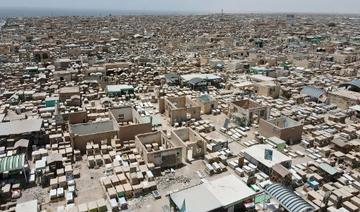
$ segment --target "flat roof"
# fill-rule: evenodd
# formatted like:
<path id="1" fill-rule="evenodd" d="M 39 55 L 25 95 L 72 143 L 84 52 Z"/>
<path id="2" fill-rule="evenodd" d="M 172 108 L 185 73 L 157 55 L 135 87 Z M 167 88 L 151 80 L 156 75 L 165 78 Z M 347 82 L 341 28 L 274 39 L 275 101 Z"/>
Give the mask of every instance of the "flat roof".
<path id="1" fill-rule="evenodd" d="M 187 212 L 209 211 L 222 207 L 220 206 L 222 206 L 220 202 L 212 193 L 208 191 L 207 187 L 202 184 L 193 187 L 170 194 L 171 199 L 179 209 L 182 207 L 184 200 L 186 209 Z"/>
<path id="2" fill-rule="evenodd" d="M 276 79 L 271 77 L 270 77 L 259 74 L 257 75 L 252 75 L 248 76 L 253 80 L 258 81 L 273 81 Z"/>
<path id="3" fill-rule="evenodd" d="M 324 171 L 330 175 L 334 175 L 338 172 L 336 168 L 326 163 L 320 163 L 319 165 L 319 169 L 320 168 Z"/>
<path id="4" fill-rule="evenodd" d="M 178 208 L 182 207 L 184 200 L 185 200 L 186 211 L 189 212 L 206 211 L 210 211 L 218 208 L 232 206 L 230 205 L 236 204 L 250 197 L 254 196 L 257 193 L 247 186 L 242 180 L 235 176 L 230 174 L 217 179 L 205 182 L 199 185 L 170 194 L 171 200 L 175 203 Z"/>
<path id="5" fill-rule="evenodd" d="M 322 95 L 326 93 L 326 91 L 324 89 L 320 88 L 318 88 L 310 86 L 307 86 L 303 87 L 300 93 L 301 94 L 312 97 L 312 98 L 316 98 L 317 99 L 321 97 Z"/>
<path id="6" fill-rule="evenodd" d="M 70 132 L 79 135 L 86 135 L 100 133 L 106 132 L 115 131 L 115 127 L 113 121 L 111 120 L 106 120 L 108 121 L 103 121 L 87 123 L 83 123 L 70 125 Z"/>
<path id="7" fill-rule="evenodd" d="M 161 117 L 158 115 L 150 115 L 148 116 L 140 116 L 140 118 L 143 124 L 144 123 L 148 123 L 152 122 L 152 126 L 160 126 L 162 125 L 161 121 Z"/>
<path id="8" fill-rule="evenodd" d="M 275 144 L 284 144 L 287 142 L 275 136 L 273 136 L 266 139 L 268 139 L 268 140 Z"/>
<path id="9" fill-rule="evenodd" d="M 15 211 L 18 212 L 38 212 L 38 204 L 37 200 L 32 200 L 30 201 L 16 204 L 16 206 Z"/>
<path id="10" fill-rule="evenodd" d="M 19 120 L 8 122 L 1 122 L 0 125 L 0 136 L 4 136 L 15 135 L 19 134 L 35 132 L 40 131 L 42 126 L 43 120 L 41 119 L 27 119 L 23 120 Z"/>
<path id="11" fill-rule="evenodd" d="M 59 93 L 76 93 L 80 92 L 80 91 L 79 87 L 75 86 L 71 87 L 66 87 L 60 88 Z"/>
<path id="12" fill-rule="evenodd" d="M 228 206 L 233 204 L 234 203 L 240 202 L 256 194 L 256 192 L 254 191 L 245 184 L 242 180 L 237 177 L 233 175 L 229 175 L 215 180 L 209 181 L 205 184 L 210 192 L 216 196 L 223 206 Z"/>
<path id="13" fill-rule="evenodd" d="M 243 152 L 249 155 L 264 165 L 268 167 L 272 167 L 277 164 L 288 161 L 291 161 L 291 158 L 287 156 L 275 149 L 273 149 L 271 145 L 267 144 L 258 144 L 244 149 Z M 270 149 L 273 151 L 272 160 L 269 160 L 265 159 L 265 149 Z"/>
<path id="14" fill-rule="evenodd" d="M 108 85 L 106 86 L 106 90 L 109 92 L 119 92 L 125 90 L 131 90 L 135 88 L 131 85 L 127 85 L 121 84 L 123 85 Z"/>
<path id="15" fill-rule="evenodd" d="M 189 81 L 195 78 L 198 78 L 206 80 L 215 80 L 220 79 L 222 78 L 218 76 L 213 74 L 199 74 L 195 73 L 193 74 L 189 74 L 181 75 L 181 78 L 185 81 Z"/>

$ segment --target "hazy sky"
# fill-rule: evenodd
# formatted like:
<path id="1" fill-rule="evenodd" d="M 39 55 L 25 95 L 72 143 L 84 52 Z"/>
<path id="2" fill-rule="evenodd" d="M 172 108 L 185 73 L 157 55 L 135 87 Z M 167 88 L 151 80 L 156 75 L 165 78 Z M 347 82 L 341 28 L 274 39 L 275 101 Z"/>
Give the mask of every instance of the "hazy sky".
<path id="1" fill-rule="evenodd" d="M 138 10 L 161 11 L 167 11 L 220 12 L 221 8 L 223 8 L 225 12 L 290 12 L 333 13 L 360 13 L 360 0 L 0 0 L 0 7 L 35 7 L 69 9 L 67 8 L 80 9 L 115 10 Z"/>

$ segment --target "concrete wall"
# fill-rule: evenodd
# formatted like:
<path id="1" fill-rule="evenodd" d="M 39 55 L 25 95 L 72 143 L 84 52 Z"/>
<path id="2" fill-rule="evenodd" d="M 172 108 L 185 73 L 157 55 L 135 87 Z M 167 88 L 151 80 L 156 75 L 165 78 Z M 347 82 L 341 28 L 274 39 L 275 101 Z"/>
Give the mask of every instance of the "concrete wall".
<path id="1" fill-rule="evenodd" d="M 135 144 L 140 153 L 143 157 L 146 163 L 153 163 L 157 166 L 164 168 L 177 166 L 183 163 L 183 147 L 177 146 L 176 142 L 171 144 L 176 147 L 168 148 L 167 149 L 167 145 L 161 145 L 165 148 L 162 150 L 147 152 L 143 144 L 156 143 L 160 144 L 165 142 L 165 144 L 169 142 L 164 133 L 157 131 L 158 132 L 142 134 L 135 137 Z"/>
<path id="2" fill-rule="evenodd" d="M 203 158 L 206 152 L 206 142 L 201 136 L 191 129 L 189 128 L 182 128 L 180 129 L 174 130 L 171 134 L 171 139 L 173 143 L 175 143 L 180 146 L 183 147 L 183 160 L 186 161 L 187 159 L 187 151 L 192 150 L 192 157 L 196 159 L 197 158 Z"/>
<path id="3" fill-rule="evenodd" d="M 259 163 L 257 160 L 246 152 L 243 152 L 243 154 L 246 160 L 247 160 L 251 163 L 257 166 Z"/>
<path id="4" fill-rule="evenodd" d="M 131 106 L 127 107 L 115 108 L 110 110 L 113 115 L 115 120 L 118 122 L 128 122 L 133 121 L 133 115 L 132 110 L 133 110 Z"/>
<path id="5" fill-rule="evenodd" d="M 302 137 L 303 125 L 294 126 L 285 128 L 280 128 L 270 122 L 261 119 L 259 123 L 259 133 L 263 136 L 268 138 L 274 136 L 279 138 L 287 142 L 287 144 L 294 144 L 300 142 Z"/>
<path id="6" fill-rule="evenodd" d="M 187 128 L 181 128 L 183 129 L 179 129 L 179 133 L 174 134 L 176 133 L 173 130 L 171 133 L 171 141 L 177 146 L 181 147 L 182 149 L 182 160 L 184 163 L 187 159 L 187 145 L 183 142 L 188 139 L 185 137 L 188 137 Z M 182 139 L 184 138 L 185 140 Z"/>
<path id="7" fill-rule="evenodd" d="M 232 103 L 230 103 L 229 106 L 229 111 L 228 115 L 231 120 L 236 123 L 239 124 L 241 123 L 237 123 L 240 120 L 241 120 L 242 124 L 247 125 L 249 124 L 249 115 L 248 111 Z M 239 120 L 237 120 L 238 118 Z"/>
<path id="8" fill-rule="evenodd" d="M 201 109 L 204 114 L 209 114 L 211 113 L 213 109 L 217 109 L 218 105 L 218 102 L 216 101 L 213 101 L 205 103 L 200 103 Z"/>
<path id="9" fill-rule="evenodd" d="M 177 129 L 172 132 L 172 137 L 171 135 L 172 140 L 175 139 L 179 139 L 181 141 L 187 141 L 191 140 L 189 138 L 189 129 L 187 128 L 179 128 L 181 129 Z"/>
<path id="10" fill-rule="evenodd" d="M 195 107 L 187 108 L 186 113 L 191 114 L 191 118 L 196 118 L 194 119 L 199 120 L 201 115 L 201 107 L 197 106 Z"/>
<path id="11" fill-rule="evenodd" d="M 122 141 L 134 140 L 136 135 L 145 133 L 152 132 L 152 128 L 151 123 L 145 123 L 143 124 L 137 124 L 133 125 L 121 126 L 119 128 L 118 138 Z"/>
<path id="12" fill-rule="evenodd" d="M 173 130 L 171 133 L 171 138 L 172 144 L 173 142 L 176 146 L 180 146 L 186 148 L 186 143 L 185 145 L 184 140 L 181 139 L 177 133 L 175 134 Z"/>
<path id="13" fill-rule="evenodd" d="M 141 115 L 137 112 L 139 111 L 136 111 L 133 107 L 132 112 L 132 119 L 133 123 L 138 124 L 143 123 L 143 121 Z"/>
<path id="14" fill-rule="evenodd" d="M 197 133 L 194 131 L 190 129 L 189 130 L 189 138 L 190 142 L 193 142 L 198 140 L 202 140 L 201 136 Z"/>
<path id="15" fill-rule="evenodd" d="M 268 107 L 259 105 L 251 101 L 245 102 L 243 102 L 247 100 L 243 100 L 243 101 L 234 102 L 229 104 L 229 116 L 233 121 L 237 122 L 237 119 L 240 118 L 242 123 L 240 124 L 247 126 L 254 122 L 254 115 L 257 115 L 257 120 L 258 122 L 261 118 L 266 119 L 268 119 L 270 112 L 270 108 Z M 239 124 L 241 123 L 236 123 Z"/>
<path id="16" fill-rule="evenodd" d="M 190 114 L 191 116 L 190 118 L 192 119 L 193 118 L 197 120 L 199 120 L 201 115 L 201 108 L 199 107 L 190 107 L 192 108 L 187 108 L 173 109 L 169 111 L 170 116 L 169 117 L 169 121 L 171 125 L 175 124 L 176 123 L 180 123 L 184 121 L 188 121 L 188 117 L 187 114 Z"/>
<path id="17" fill-rule="evenodd" d="M 292 145 L 300 142 L 302 138 L 303 125 L 299 125 L 301 126 L 296 126 L 288 128 L 282 129 L 281 131 L 280 138 L 283 140 L 287 141 L 288 144 Z"/>
<path id="18" fill-rule="evenodd" d="M 212 109 L 216 109 L 218 106 L 218 102 L 215 100 L 211 100 L 208 102 L 203 102 L 198 99 L 199 98 L 191 99 L 189 97 L 189 101 L 191 101 L 193 106 L 199 106 L 201 108 L 201 112 L 205 114 L 210 114 L 212 111 Z"/>
<path id="19" fill-rule="evenodd" d="M 148 144 L 155 143 L 155 142 L 159 144 L 160 146 L 161 142 L 161 139 L 162 135 L 160 131 L 155 132 L 142 134 L 136 136 L 137 140 L 139 140 L 143 145 Z"/>
<path id="20" fill-rule="evenodd" d="M 281 133 L 279 128 L 275 127 L 275 126 L 268 122 L 263 119 L 260 119 L 259 126 L 259 133 L 263 136 L 269 138 L 267 137 L 272 137 L 274 136 L 280 138 Z"/>
<path id="21" fill-rule="evenodd" d="M 147 152 L 145 147 L 140 140 L 138 136 L 135 136 L 135 145 L 137 149 L 142 156 L 145 162 L 148 163 L 148 160 L 146 152 Z"/>
<path id="22" fill-rule="evenodd" d="M 261 96 L 271 97 L 276 98 L 278 98 L 280 94 L 280 86 L 274 84 L 274 85 L 261 84 L 257 84 L 257 94 Z"/>
<path id="23" fill-rule="evenodd" d="M 77 112 L 69 113 L 68 118 L 70 124 L 73 124 L 84 123 L 88 122 L 88 118 L 87 113 L 86 111 L 80 111 L 82 112 Z"/>
<path id="24" fill-rule="evenodd" d="M 111 131 L 109 132 L 100 133 L 85 135 L 80 136 L 78 135 L 73 135 L 71 136 L 72 144 L 73 148 L 76 149 L 80 150 L 83 153 L 85 153 L 86 149 L 86 144 L 92 142 L 97 144 L 101 144 L 101 141 L 106 140 L 106 144 L 110 144 L 112 137 L 113 139 L 116 135 L 117 137 L 117 131 Z"/>
<path id="25" fill-rule="evenodd" d="M 160 99 L 159 97 L 159 111 L 162 115 L 165 111 L 165 100 L 162 96 Z"/>
<path id="26" fill-rule="evenodd" d="M 169 121 L 171 125 L 175 124 L 176 122 L 179 123 L 184 122 L 182 121 L 187 121 L 187 117 L 186 112 L 187 110 L 184 108 L 180 108 L 182 109 L 173 109 L 169 111 Z"/>
<path id="27" fill-rule="evenodd" d="M 191 100 L 191 99 L 185 96 L 180 96 L 182 97 L 168 97 L 164 99 L 164 103 L 163 104 L 161 99 L 159 102 L 159 108 L 160 106 L 159 112 L 164 111 L 165 115 L 169 120 L 169 123 L 172 125 L 176 123 L 180 123 L 184 121 L 187 121 L 187 114 L 191 114 L 191 118 L 195 118 L 196 120 L 200 119 L 201 113 L 201 108 L 200 106 L 192 105 L 194 104 Z M 187 105 L 191 105 L 191 107 L 186 107 Z"/>
<path id="28" fill-rule="evenodd" d="M 147 163 L 153 163 L 156 165 L 154 166 L 159 166 L 162 168 L 174 167 L 179 165 L 182 164 L 183 153 L 182 148 L 183 147 L 175 147 L 177 148 L 173 148 L 159 151 L 153 152 L 147 154 Z M 166 161 L 165 158 L 168 157 L 172 157 L 176 159 L 173 161 Z"/>
<path id="29" fill-rule="evenodd" d="M 169 102 L 171 102 L 174 106 L 178 108 L 185 107 L 186 103 L 187 103 L 186 96 L 181 96 L 179 97 L 169 97 L 167 98 Z"/>
<path id="30" fill-rule="evenodd" d="M 72 74 L 70 73 L 60 73 L 55 71 L 54 74 L 54 78 L 55 80 L 59 80 L 61 79 L 65 81 L 71 81 L 72 79 Z"/>

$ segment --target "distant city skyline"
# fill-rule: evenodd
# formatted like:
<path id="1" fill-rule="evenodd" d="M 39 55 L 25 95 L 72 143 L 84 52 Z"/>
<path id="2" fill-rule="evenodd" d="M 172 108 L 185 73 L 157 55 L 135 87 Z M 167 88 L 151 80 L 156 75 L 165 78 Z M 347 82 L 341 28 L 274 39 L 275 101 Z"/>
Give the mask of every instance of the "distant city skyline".
<path id="1" fill-rule="evenodd" d="M 81 10 L 88 10 L 111 11 L 117 10 L 124 11 L 132 10 L 133 11 L 160 11 L 164 12 L 168 11 L 189 12 L 207 12 L 209 13 L 220 12 L 222 8 L 227 13 L 255 12 L 260 13 L 284 13 L 288 12 L 299 13 L 345 13 L 360 14 L 360 0 L 354 0 L 275 0 L 208 0 L 101 0 L 103 1 L 95 0 L 1 0 L 2 11 L 8 8 L 26 8 L 39 9 L 44 8 L 55 10 L 57 9 L 62 10 L 66 9 Z"/>

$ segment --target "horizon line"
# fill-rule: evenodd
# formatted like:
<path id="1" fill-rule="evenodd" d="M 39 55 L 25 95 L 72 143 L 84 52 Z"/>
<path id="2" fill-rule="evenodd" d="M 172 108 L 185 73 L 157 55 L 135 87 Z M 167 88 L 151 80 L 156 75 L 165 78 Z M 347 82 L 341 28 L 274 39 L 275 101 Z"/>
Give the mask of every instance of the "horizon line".
<path id="1" fill-rule="evenodd" d="M 41 7 L 35 7 L 23 6 L 19 7 L 5 6 L 0 9 L 1 10 L 29 10 L 29 12 L 36 10 L 42 10 L 49 13 L 56 12 L 64 12 L 68 11 L 69 13 L 74 12 L 85 12 L 110 13 L 105 15 L 101 14 L 88 16 L 105 16 L 110 15 L 114 16 L 137 15 L 167 15 L 171 16 L 182 15 L 213 15 L 217 14 L 238 15 L 245 14 L 243 15 L 256 14 L 267 14 L 271 15 L 282 14 L 287 14 L 310 15 L 348 15 L 355 15 L 359 17 L 360 13 L 348 12 L 327 12 L 323 11 L 319 12 L 311 11 L 262 11 L 258 10 L 250 11 L 225 11 L 221 12 L 221 10 L 213 11 L 215 10 L 159 10 L 147 9 L 143 10 L 127 9 L 107 9 L 103 8 L 99 9 L 93 8 L 63 8 Z M 55 16 L 74 16 L 72 15 L 26 15 L 22 17 Z M 113 12 L 117 13 L 115 12 L 129 13 L 129 14 L 120 14 L 122 15 L 110 14 Z M 83 14 L 78 16 L 84 16 Z M 15 15 L 15 17 L 19 15 Z M 21 11 L 26 12 L 28 11 Z"/>

